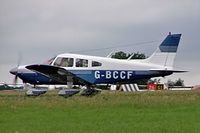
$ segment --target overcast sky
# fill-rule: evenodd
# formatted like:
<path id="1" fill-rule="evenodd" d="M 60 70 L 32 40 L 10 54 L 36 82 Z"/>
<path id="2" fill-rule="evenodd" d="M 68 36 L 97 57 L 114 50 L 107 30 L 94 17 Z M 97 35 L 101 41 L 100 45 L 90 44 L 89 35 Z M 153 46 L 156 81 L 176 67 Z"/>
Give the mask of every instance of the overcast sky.
<path id="1" fill-rule="evenodd" d="M 114 50 L 123 50 L 126 52 L 142 52 L 149 56 L 156 48 L 169 32 L 176 33 L 183 33 L 175 64 L 175 68 L 183 70 L 188 70 L 189 72 L 182 74 L 175 74 L 166 78 L 166 79 L 175 79 L 180 78 L 184 80 L 186 85 L 195 85 L 200 84 L 200 51 L 200 0 L 169 0 L 165 1 L 157 0 L 72 0 L 0 0 L 0 82 L 12 83 L 13 76 L 9 74 L 9 70 L 17 65 L 17 61 L 20 53 L 22 56 L 21 64 L 40 63 L 57 54 L 62 53 L 115 46 L 133 44 L 132 46 L 128 47 L 102 50 L 98 51 L 78 52 L 76 53 L 88 54 L 92 55 L 105 56 Z M 140 42 L 147 42 L 150 41 L 155 41 L 154 43 L 142 45 L 134 45 Z"/>

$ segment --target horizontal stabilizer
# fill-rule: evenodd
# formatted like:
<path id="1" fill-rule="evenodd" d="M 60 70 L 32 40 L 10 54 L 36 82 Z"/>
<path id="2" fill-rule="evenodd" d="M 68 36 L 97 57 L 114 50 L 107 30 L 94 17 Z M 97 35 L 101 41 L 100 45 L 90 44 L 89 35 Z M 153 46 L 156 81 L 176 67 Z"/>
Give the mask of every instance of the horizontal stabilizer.
<path id="1" fill-rule="evenodd" d="M 152 71 L 163 72 L 167 72 L 178 73 L 182 73 L 187 72 L 189 71 L 181 70 L 150 70 Z"/>

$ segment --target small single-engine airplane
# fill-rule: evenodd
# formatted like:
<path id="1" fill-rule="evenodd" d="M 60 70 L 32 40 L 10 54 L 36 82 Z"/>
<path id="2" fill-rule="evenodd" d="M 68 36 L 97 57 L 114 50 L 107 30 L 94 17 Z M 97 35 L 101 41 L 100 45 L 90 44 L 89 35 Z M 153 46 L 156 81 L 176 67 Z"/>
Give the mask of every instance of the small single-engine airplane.
<path id="1" fill-rule="evenodd" d="M 65 54 L 61 54 L 49 60 L 48 60 L 46 64 L 40 64 L 20 66 L 12 69 L 10 73 L 21 79 L 25 83 L 29 83 L 35 85 L 39 85 L 43 84 L 50 85 L 60 84 L 73 85 L 86 85 L 88 89 L 95 84 L 112 84 L 131 83 L 139 79 L 149 79 L 153 77 L 167 76 L 177 72 L 183 72 L 185 71 L 174 70 L 173 67 L 174 61 L 181 36 L 181 34 L 172 34 L 170 32 L 154 53 L 147 59 L 143 59 L 131 60 L 131 57 L 126 60 L 123 60 L 106 57 L 101 57 L 84 55 L 67 53 Z"/>

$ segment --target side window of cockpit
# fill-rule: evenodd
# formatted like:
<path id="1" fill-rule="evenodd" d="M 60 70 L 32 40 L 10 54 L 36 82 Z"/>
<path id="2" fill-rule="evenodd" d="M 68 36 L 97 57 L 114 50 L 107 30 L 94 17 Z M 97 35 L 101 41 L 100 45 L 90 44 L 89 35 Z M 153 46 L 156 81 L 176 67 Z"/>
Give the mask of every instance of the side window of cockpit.
<path id="1" fill-rule="evenodd" d="M 54 63 L 54 66 L 58 66 L 67 67 L 73 67 L 73 58 L 66 58 L 58 57 Z"/>
<path id="2" fill-rule="evenodd" d="M 102 66 L 102 63 L 96 61 L 92 61 L 92 67 L 95 67 Z"/>
<path id="3" fill-rule="evenodd" d="M 63 58 L 61 62 L 61 66 L 64 67 L 72 67 L 73 65 L 73 58 Z"/>
<path id="4" fill-rule="evenodd" d="M 88 67 L 88 60 L 84 59 L 81 59 L 77 58 L 76 61 L 76 67 Z"/>

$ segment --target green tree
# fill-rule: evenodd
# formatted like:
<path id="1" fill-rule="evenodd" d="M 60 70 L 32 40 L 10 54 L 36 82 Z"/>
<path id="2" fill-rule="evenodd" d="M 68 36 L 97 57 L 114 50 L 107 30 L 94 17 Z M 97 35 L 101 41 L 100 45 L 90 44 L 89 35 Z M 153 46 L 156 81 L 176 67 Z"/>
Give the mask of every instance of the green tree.
<path id="1" fill-rule="evenodd" d="M 128 58 L 129 57 L 133 54 L 133 55 L 131 59 L 144 59 L 148 57 L 145 55 L 145 54 L 137 52 L 137 53 L 128 54 Z"/>
<path id="2" fill-rule="evenodd" d="M 120 52 L 116 52 L 116 53 L 112 55 L 112 58 L 121 59 L 127 59 L 128 57 L 128 56 L 125 52 L 121 51 Z"/>
<path id="3" fill-rule="evenodd" d="M 168 80 L 167 84 L 169 85 L 167 86 L 184 86 L 184 79 L 183 81 L 180 77 L 179 79 L 175 80 L 176 81 Z"/>
<path id="4" fill-rule="evenodd" d="M 149 79 L 148 82 L 148 84 L 160 84 L 160 80 L 162 79 Z"/>
<path id="5" fill-rule="evenodd" d="M 130 59 L 143 59 L 147 58 L 145 55 L 145 54 L 137 52 L 138 53 L 126 53 L 122 51 L 121 51 L 114 53 L 112 56 L 112 58 L 121 59 L 127 59 L 131 56 L 133 57 Z"/>

